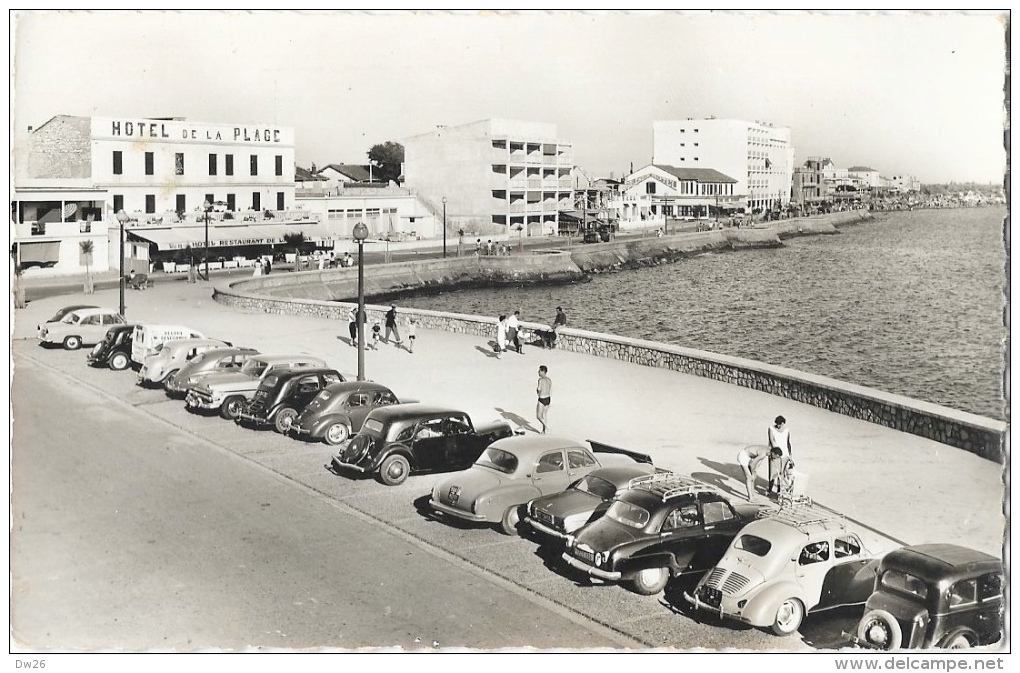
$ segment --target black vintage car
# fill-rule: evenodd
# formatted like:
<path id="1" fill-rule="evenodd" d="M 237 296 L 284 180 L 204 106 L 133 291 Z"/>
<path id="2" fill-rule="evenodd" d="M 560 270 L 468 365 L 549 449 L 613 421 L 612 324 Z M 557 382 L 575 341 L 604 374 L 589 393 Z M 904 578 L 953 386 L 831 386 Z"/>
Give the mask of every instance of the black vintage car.
<path id="1" fill-rule="evenodd" d="M 343 381 L 328 385 L 308 404 L 291 425 L 290 434 L 296 438 L 322 441 L 332 446 L 339 446 L 348 441 L 352 435 L 360 430 L 366 417 L 375 408 L 397 404 L 401 402 L 389 388 L 371 381 Z"/>
<path id="2" fill-rule="evenodd" d="M 942 648 L 961 649 L 992 644 L 1001 639 L 1003 623 L 1003 564 L 999 559 L 979 551 L 952 544 L 923 544 L 894 550 L 883 557 L 875 582 L 875 589 L 866 602 L 865 613 L 858 625 L 855 643 L 868 648 L 881 650 Z"/>
<path id="3" fill-rule="evenodd" d="M 243 403 L 235 420 L 237 424 L 258 427 L 271 424 L 278 433 L 286 434 L 294 421 L 305 407 L 328 385 L 346 380 L 338 371 L 326 368 L 297 368 L 284 370 L 267 375 L 262 381 L 251 399 Z"/>
<path id="4" fill-rule="evenodd" d="M 716 489 L 693 478 L 665 473 L 632 480 L 630 487 L 618 494 L 604 515 L 567 538 L 567 548 L 562 557 L 568 564 L 603 582 L 620 582 L 637 594 L 650 595 L 662 591 L 671 577 L 708 571 L 719 561 L 732 540 L 743 526 L 754 519 L 760 507 L 755 505 L 734 506 Z"/>
<path id="5" fill-rule="evenodd" d="M 119 371 L 127 369 L 131 362 L 132 337 L 136 323 L 113 325 L 107 332 L 103 340 L 96 344 L 87 356 L 87 363 L 92 366 L 107 366 L 112 370 Z"/>
<path id="6" fill-rule="evenodd" d="M 385 485 L 398 485 L 404 482 L 411 473 L 435 473 L 462 470 L 472 465 L 490 443 L 498 439 L 514 435 L 516 431 L 506 422 L 497 422 L 476 428 L 468 415 L 464 412 L 446 407 L 420 403 L 414 403 L 377 408 L 369 414 L 359 432 L 331 461 L 335 471 L 351 470 L 362 473 L 375 473 Z"/>

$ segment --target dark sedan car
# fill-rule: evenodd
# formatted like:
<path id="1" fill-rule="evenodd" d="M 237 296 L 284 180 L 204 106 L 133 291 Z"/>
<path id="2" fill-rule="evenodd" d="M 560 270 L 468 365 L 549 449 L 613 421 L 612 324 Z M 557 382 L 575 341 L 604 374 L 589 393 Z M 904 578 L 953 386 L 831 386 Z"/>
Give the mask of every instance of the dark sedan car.
<path id="1" fill-rule="evenodd" d="M 454 471 L 469 467 L 494 440 L 515 435 L 513 428 L 505 422 L 497 422 L 476 428 L 467 413 L 445 407 L 418 403 L 377 408 L 368 415 L 360 431 L 331 461 L 337 472 L 348 469 L 363 473 L 376 473 L 385 485 L 398 485 L 404 482 L 411 473 L 430 473 Z"/>
<path id="2" fill-rule="evenodd" d="M 127 323 L 129 324 L 114 325 L 108 330 L 103 340 L 96 344 L 87 357 L 87 363 L 92 366 L 108 366 L 111 370 L 120 371 L 127 369 L 130 365 L 133 332 L 137 323 Z"/>
<path id="3" fill-rule="evenodd" d="M 746 504 L 737 509 L 715 488 L 692 478 L 667 473 L 634 480 L 629 488 L 619 493 L 604 516 L 569 537 L 563 559 L 570 565 L 603 582 L 621 582 L 635 593 L 649 595 L 661 592 L 671 577 L 708 571 L 718 562 L 735 536 L 746 523 L 753 521 L 760 507 Z"/>
<path id="4" fill-rule="evenodd" d="M 656 473 L 658 468 L 647 464 L 635 464 L 600 468 L 573 482 L 565 491 L 531 500 L 525 507 L 524 522 L 543 537 L 563 541 L 573 532 L 603 515 L 618 492 L 628 487 L 633 480 Z"/>
<path id="5" fill-rule="evenodd" d="M 251 399 L 243 403 L 235 421 L 241 425 L 250 424 L 256 427 L 272 425 L 277 432 L 284 434 L 288 432 L 292 423 L 304 409 L 326 386 L 346 380 L 338 371 L 326 368 L 301 368 L 292 370 L 286 369 L 267 375 L 261 382 Z"/>
<path id="6" fill-rule="evenodd" d="M 344 381 L 328 385 L 308 404 L 291 425 L 290 434 L 298 438 L 322 441 L 332 446 L 338 446 L 347 442 L 353 434 L 360 430 L 368 414 L 376 408 L 402 403 L 389 388 L 371 381 Z"/>

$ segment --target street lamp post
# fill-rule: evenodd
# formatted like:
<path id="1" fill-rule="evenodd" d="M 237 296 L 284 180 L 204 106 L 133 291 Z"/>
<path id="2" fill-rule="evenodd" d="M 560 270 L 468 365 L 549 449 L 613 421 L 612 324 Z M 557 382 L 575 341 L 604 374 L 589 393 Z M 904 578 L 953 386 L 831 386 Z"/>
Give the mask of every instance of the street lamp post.
<path id="1" fill-rule="evenodd" d="M 208 200 L 204 200 L 203 206 L 205 217 L 205 253 L 204 251 L 205 280 L 209 281 L 209 268 L 208 264 L 209 258 L 209 213 L 213 205 Z"/>
<path id="2" fill-rule="evenodd" d="M 523 225 L 518 224 L 516 228 L 519 234 L 519 251 L 522 252 L 523 250 Z"/>
<path id="3" fill-rule="evenodd" d="M 364 282 L 364 269 L 363 246 L 365 240 L 368 236 L 368 228 L 364 223 L 358 222 L 353 229 L 353 236 L 358 245 L 358 310 L 356 318 L 357 324 L 358 368 L 357 381 L 365 381 L 365 303 Z"/>
<path id="4" fill-rule="evenodd" d="M 445 196 L 442 198 L 443 210 L 443 258 L 445 259 L 447 255 L 447 240 L 446 227 L 447 223 L 446 220 L 446 206 L 447 200 Z"/>
<path id="5" fill-rule="evenodd" d="M 117 212 L 116 217 L 119 223 L 119 314 L 124 317 L 126 308 L 125 305 L 125 279 L 124 266 L 125 262 L 124 247 L 124 224 L 129 221 L 129 217 L 123 209 Z"/>

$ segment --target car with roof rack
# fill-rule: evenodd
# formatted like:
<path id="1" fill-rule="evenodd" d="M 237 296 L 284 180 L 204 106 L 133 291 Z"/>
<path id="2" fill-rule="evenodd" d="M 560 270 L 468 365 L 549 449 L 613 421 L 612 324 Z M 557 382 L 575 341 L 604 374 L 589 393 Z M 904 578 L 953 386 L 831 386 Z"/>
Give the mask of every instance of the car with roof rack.
<path id="1" fill-rule="evenodd" d="M 735 505 L 717 489 L 690 476 L 665 473 L 635 478 L 614 499 L 603 516 L 567 538 L 562 559 L 594 580 L 609 583 L 619 583 L 637 594 L 652 595 L 662 591 L 671 578 L 703 573 L 714 566 L 738 531 L 755 518 L 761 506 L 752 504 Z"/>
<path id="2" fill-rule="evenodd" d="M 879 538 L 840 514 L 801 497 L 760 511 L 757 519 L 747 524 L 734 539 L 720 560 L 684 598 L 697 609 L 762 628 L 769 628 L 775 635 L 789 635 L 797 631 L 808 613 L 849 605 L 863 604 L 872 592 L 882 556 L 897 545 Z"/>
<path id="3" fill-rule="evenodd" d="M 523 505 L 534 498 L 563 491 L 574 481 L 602 467 L 615 464 L 653 463 L 648 455 L 614 447 L 591 440 L 586 445 L 577 441 L 542 434 L 504 438 L 492 443 L 469 468 L 438 483 L 433 489 L 429 505 L 433 512 L 467 522 L 494 524 L 506 535 L 517 535 Z"/>
<path id="4" fill-rule="evenodd" d="M 525 506 L 523 521 L 541 540 L 565 541 L 569 534 L 602 516 L 606 511 L 617 494 L 629 486 L 633 479 L 664 471 L 649 464 L 638 463 L 631 465 L 608 466 L 598 469 L 575 481 L 564 491 L 530 500 Z"/>
<path id="5" fill-rule="evenodd" d="M 882 559 L 873 592 L 866 602 L 865 612 L 851 641 L 860 646 L 880 650 L 946 648 L 959 649 L 995 644 L 1003 637 L 1003 565 L 1001 560 L 983 552 L 952 544 L 939 543 L 910 546 L 892 551 Z"/>

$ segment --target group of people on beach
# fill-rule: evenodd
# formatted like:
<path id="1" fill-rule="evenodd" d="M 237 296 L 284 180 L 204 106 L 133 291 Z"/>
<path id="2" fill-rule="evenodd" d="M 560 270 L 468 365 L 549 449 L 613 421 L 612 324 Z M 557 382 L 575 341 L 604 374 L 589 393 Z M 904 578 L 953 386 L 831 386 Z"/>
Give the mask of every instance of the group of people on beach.
<path id="1" fill-rule="evenodd" d="M 366 339 L 365 347 L 376 351 L 380 342 L 387 343 L 392 343 L 398 348 L 403 348 L 404 344 L 398 324 L 397 309 L 393 304 L 384 316 L 385 324 L 385 333 L 379 319 L 374 320 L 371 329 L 371 335 Z M 414 352 L 418 320 L 412 314 L 404 325 L 407 342 L 406 350 L 410 353 Z M 348 312 L 348 325 L 351 347 L 358 347 L 358 311 L 356 307 L 351 307 Z M 361 318 L 362 326 L 367 324 L 366 315 Z"/>
<path id="2" fill-rule="evenodd" d="M 741 449 L 737 456 L 737 462 L 743 472 L 749 500 L 754 500 L 757 493 L 755 485 L 758 467 L 763 460 L 768 459 L 768 485 L 766 495 L 772 499 L 793 495 L 793 476 L 792 442 L 786 420 L 781 414 L 774 419 L 774 424 L 768 428 L 766 445 L 752 445 Z"/>

